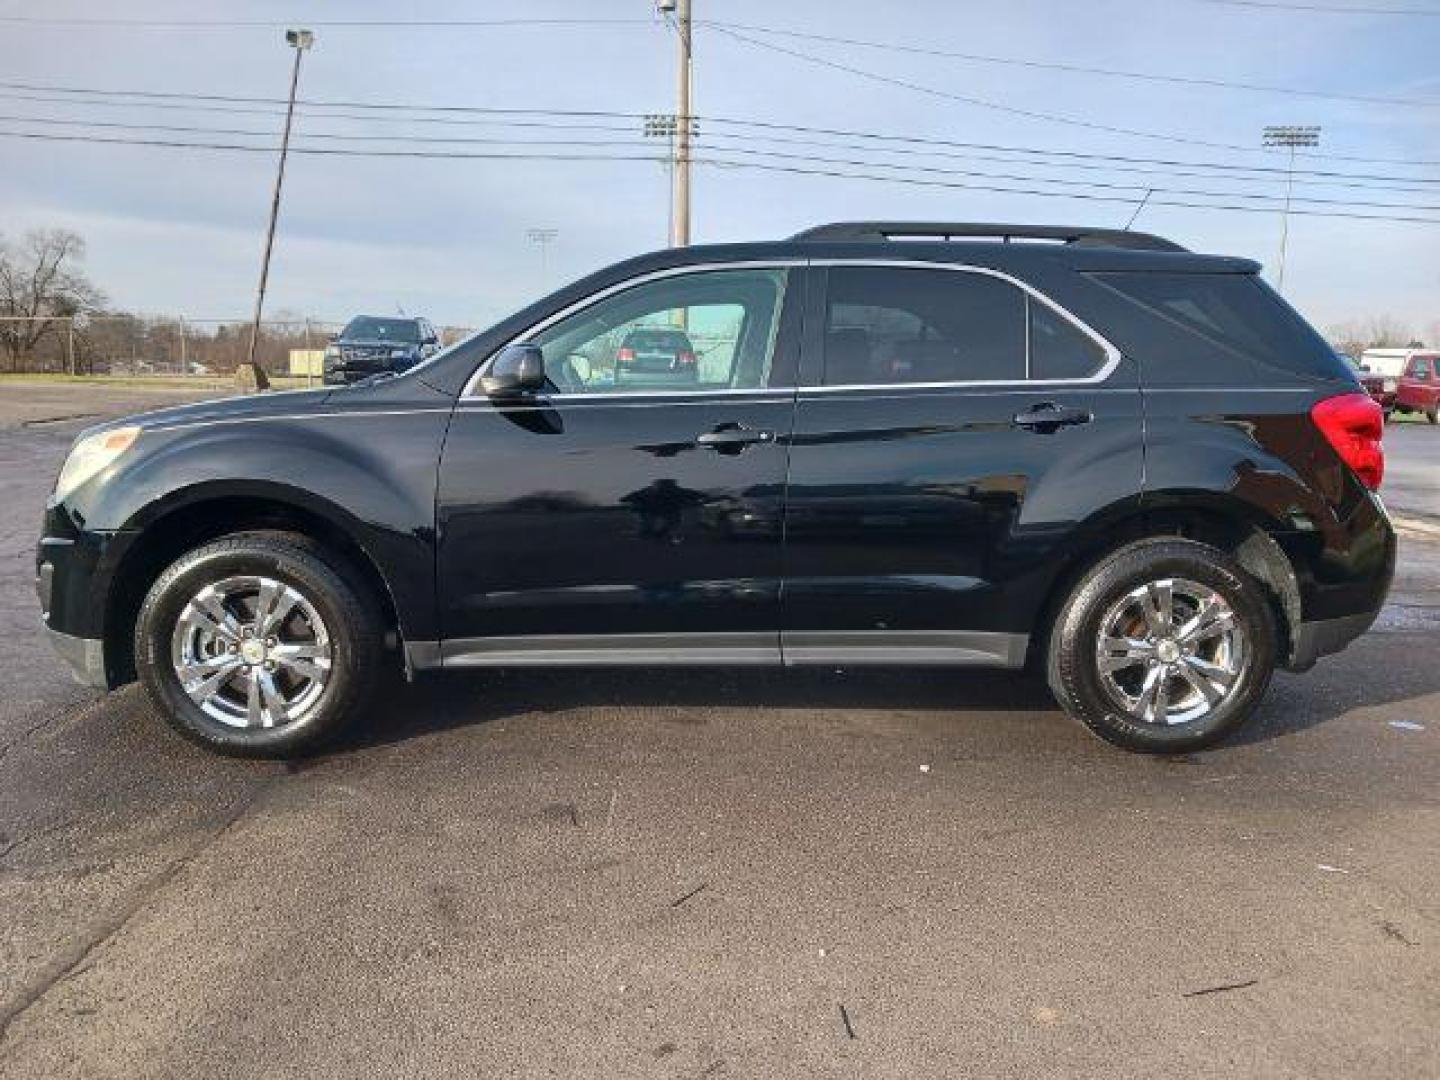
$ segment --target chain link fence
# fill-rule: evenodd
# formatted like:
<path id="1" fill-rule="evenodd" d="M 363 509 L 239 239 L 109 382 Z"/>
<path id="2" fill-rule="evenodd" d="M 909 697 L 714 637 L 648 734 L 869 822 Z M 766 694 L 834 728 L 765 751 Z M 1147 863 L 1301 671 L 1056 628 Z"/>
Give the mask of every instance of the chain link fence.
<path id="1" fill-rule="evenodd" d="M 107 376 L 121 378 L 230 379 L 247 357 L 251 324 L 247 319 L 193 318 L 185 316 L 93 315 L 89 316 L 25 318 L 0 316 L 0 375 Z M 323 349 L 344 323 L 306 318 L 281 318 L 262 321 L 255 359 L 272 381 L 292 385 L 319 384 L 322 374 Z M 447 327 L 440 331 L 443 344 L 449 345 L 470 333 L 469 328 Z"/>

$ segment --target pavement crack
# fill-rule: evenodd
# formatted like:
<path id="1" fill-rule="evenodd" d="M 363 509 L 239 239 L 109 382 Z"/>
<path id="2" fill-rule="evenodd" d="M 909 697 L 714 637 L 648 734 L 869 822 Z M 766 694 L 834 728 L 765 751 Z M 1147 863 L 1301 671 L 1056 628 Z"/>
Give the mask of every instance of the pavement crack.
<path id="1" fill-rule="evenodd" d="M 1191 998 L 1232 991 L 1251 987 L 1258 984 L 1259 979 L 1251 979 L 1244 981 L 1208 987 L 1181 994 L 1182 998 Z"/>
<path id="2" fill-rule="evenodd" d="M 838 1008 L 847 1037 L 853 1041 L 857 1038 L 853 1025 L 844 1003 L 839 1003 Z"/>
<path id="3" fill-rule="evenodd" d="M 671 908 L 678 908 L 706 888 L 708 883 L 704 881 L 694 888 L 671 902 Z"/>
<path id="4" fill-rule="evenodd" d="M 90 928 L 90 932 L 64 949 L 9 1001 L 0 1004 L 0 1047 L 4 1043 L 13 1024 L 54 989 L 85 969 L 92 955 L 123 931 L 130 922 L 147 907 L 150 901 L 206 850 L 224 838 L 274 787 L 281 777 L 277 775 L 269 778 L 219 822 L 218 826 L 198 839 L 172 863 L 149 878 L 126 903 Z"/>

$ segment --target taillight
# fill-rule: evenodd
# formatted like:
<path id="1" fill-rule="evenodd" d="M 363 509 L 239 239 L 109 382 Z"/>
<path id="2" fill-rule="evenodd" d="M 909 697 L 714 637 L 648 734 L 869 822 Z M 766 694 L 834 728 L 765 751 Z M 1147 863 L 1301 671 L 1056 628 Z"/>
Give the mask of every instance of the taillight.
<path id="1" fill-rule="evenodd" d="M 1383 416 L 1381 407 L 1366 394 L 1350 393 L 1319 401 L 1311 410 L 1312 420 L 1339 456 L 1369 489 L 1377 490 L 1382 482 L 1384 470 L 1384 455 L 1382 446 Z"/>
<path id="2" fill-rule="evenodd" d="M 696 355 L 693 351 L 683 350 L 679 352 L 677 358 L 680 365 L 694 365 L 696 362 Z"/>
<path id="3" fill-rule="evenodd" d="M 632 348 L 622 347 L 617 351 L 617 361 L 623 363 L 633 362 L 635 358 L 635 353 Z"/>

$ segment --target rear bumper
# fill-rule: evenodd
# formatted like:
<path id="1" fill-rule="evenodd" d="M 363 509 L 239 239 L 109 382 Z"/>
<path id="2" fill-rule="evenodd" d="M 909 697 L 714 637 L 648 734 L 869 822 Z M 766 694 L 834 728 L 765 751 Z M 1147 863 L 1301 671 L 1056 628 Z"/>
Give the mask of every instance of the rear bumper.
<path id="1" fill-rule="evenodd" d="M 109 689 L 109 683 L 105 667 L 103 640 L 94 638 L 83 638 L 65 633 L 46 627 L 52 645 L 59 656 L 67 663 L 76 681 L 86 686 L 102 689 Z"/>

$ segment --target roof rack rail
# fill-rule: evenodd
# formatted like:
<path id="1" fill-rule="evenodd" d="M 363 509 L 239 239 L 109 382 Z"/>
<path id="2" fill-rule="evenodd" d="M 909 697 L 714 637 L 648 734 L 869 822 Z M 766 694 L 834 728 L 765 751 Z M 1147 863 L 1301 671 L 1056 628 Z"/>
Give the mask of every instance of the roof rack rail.
<path id="1" fill-rule="evenodd" d="M 1167 239 L 1147 233 L 1118 229 L 1084 227 L 1032 226 L 992 223 L 907 222 L 898 221 L 858 221 L 824 224 L 799 232 L 789 239 L 797 241 L 886 241 L 900 239 L 927 240 L 987 240 L 1008 243 L 1018 240 L 1041 240 L 1086 247 L 1104 247 L 1154 251 L 1183 252 L 1187 249 Z"/>

